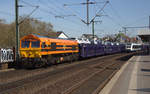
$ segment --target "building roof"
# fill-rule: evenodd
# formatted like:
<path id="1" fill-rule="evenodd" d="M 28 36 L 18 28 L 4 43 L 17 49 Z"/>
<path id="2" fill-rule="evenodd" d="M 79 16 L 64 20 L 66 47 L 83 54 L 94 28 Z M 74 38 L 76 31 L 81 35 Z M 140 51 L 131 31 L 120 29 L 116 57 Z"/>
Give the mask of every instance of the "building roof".
<path id="1" fill-rule="evenodd" d="M 150 35 L 150 29 L 143 29 L 139 31 L 138 32 L 139 37 L 141 35 Z"/>
<path id="2" fill-rule="evenodd" d="M 64 32 L 60 31 L 57 31 L 59 32 L 56 32 L 57 37 L 58 36 L 62 33 Z"/>
<path id="3" fill-rule="evenodd" d="M 57 31 L 56 34 L 58 38 L 59 36 L 59 35 L 63 33 L 65 36 L 69 38 L 63 31 Z"/>
<path id="4" fill-rule="evenodd" d="M 68 37 L 64 32 L 60 31 L 56 32 L 48 32 L 48 36 L 47 34 L 45 34 L 41 36 L 40 37 L 44 36 L 45 38 L 45 36 L 51 38 L 58 38 L 61 33 L 62 35 L 62 33 L 67 37 Z M 38 36 L 39 36 L 39 35 L 38 34 Z"/>
<path id="5" fill-rule="evenodd" d="M 138 36 L 140 37 L 143 42 L 150 42 L 150 29 L 143 29 L 138 32 Z"/>
<path id="6" fill-rule="evenodd" d="M 48 32 L 48 34 L 39 34 L 41 33 L 37 34 L 40 35 L 49 37 L 53 38 L 57 38 L 57 33 L 55 32 Z"/>

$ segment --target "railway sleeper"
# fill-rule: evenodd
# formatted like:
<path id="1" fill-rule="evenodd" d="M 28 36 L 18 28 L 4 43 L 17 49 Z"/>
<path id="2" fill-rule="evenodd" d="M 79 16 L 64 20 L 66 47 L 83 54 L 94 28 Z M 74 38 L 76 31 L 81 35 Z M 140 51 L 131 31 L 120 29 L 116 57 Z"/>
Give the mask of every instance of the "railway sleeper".
<path id="1" fill-rule="evenodd" d="M 99 69 L 103 69 L 105 68 L 101 66 L 97 66 L 93 68 Z"/>
<path id="2" fill-rule="evenodd" d="M 119 70 L 121 68 L 111 67 L 106 67 L 107 70 Z"/>

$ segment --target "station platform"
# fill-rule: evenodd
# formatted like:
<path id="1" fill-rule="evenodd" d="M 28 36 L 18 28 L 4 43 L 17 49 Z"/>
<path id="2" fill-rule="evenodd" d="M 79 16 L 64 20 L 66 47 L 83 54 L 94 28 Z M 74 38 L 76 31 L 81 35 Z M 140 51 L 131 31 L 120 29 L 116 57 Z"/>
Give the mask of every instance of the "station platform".
<path id="1" fill-rule="evenodd" d="M 145 55 L 134 56 L 125 64 L 123 66 L 114 76 L 108 83 L 101 91 L 99 94 L 150 94 L 150 55 L 144 56 Z"/>

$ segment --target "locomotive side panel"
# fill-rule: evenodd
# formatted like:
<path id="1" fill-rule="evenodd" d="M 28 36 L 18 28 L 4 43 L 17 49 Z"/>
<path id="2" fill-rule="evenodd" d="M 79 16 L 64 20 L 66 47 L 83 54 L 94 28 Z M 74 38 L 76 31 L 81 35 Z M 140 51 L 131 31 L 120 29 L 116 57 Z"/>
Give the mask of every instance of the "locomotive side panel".
<path id="1" fill-rule="evenodd" d="M 21 42 L 20 47 L 20 51 L 21 59 L 23 63 L 23 66 L 30 65 L 28 66 L 33 67 L 35 66 L 40 67 L 46 65 L 48 65 L 54 63 L 59 63 L 65 61 L 77 60 L 78 58 L 78 51 L 79 53 L 78 43 L 75 41 L 59 39 L 55 39 L 43 37 L 41 37 L 33 35 L 29 35 L 24 37 L 19 41 Z"/>

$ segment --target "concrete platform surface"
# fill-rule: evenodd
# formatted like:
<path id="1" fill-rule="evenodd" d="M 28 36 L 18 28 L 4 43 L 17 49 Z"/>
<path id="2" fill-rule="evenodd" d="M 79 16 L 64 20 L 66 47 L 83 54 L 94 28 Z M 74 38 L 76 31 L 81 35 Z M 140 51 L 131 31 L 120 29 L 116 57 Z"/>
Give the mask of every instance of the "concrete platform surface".
<path id="1" fill-rule="evenodd" d="M 150 94 L 150 56 L 133 56 L 117 73 L 115 75 L 103 89 L 99 94 Z"/>
<path id="2" fill-rule="evenodd" d="M 13 68 L 9 68 L 11 69 L 0 70 L 0 73 L 5 72 L 12 71 L 16 70 Z"/>

